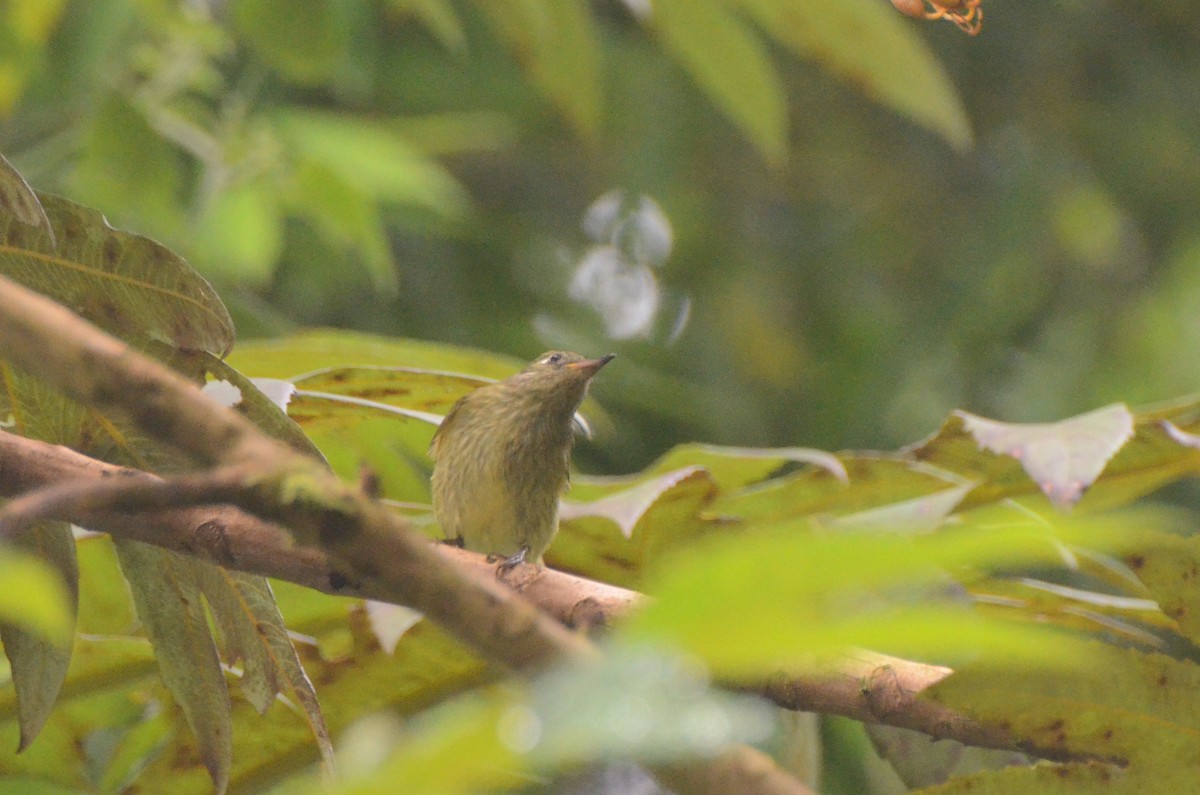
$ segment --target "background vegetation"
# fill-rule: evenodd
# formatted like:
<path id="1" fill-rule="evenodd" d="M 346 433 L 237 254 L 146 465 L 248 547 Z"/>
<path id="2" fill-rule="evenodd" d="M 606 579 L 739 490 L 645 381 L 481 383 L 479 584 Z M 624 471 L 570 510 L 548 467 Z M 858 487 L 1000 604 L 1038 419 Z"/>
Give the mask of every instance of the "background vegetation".
<path id="1" fill-rule="evenodd" d="M 577 458 L 592 473 L 635 473 L 679 442 L 834 449 L 895 447 L 933 433 L 954 408 L 1022 422 L 1056 420 L 1113 401 L 1145 403 L 1193 391 L 1200 336 L 1200 233 L 1195 210 L 1200 179 L 1200 25 L 1189 3 L 987 3 L 984 31 L 972 39 L 950 24 L 910 22 L 882 1 L 439 2 L 435 0 L 163 2 L 152 0 L 9 0 L 0 10 L 0 149 L 34 187 L 101 210 L 114 225 L 160 240 L 214 284 L 239 329 L 234 364 L 255 375 L 286 377 L 346 362 L 345 348 L 294 341 L 305 356 L 289 361 L 282 349 L 241 343 L 314 326 L 332 326 L 488 349 L 512 358 L 449 359 L 451 350 L 402 345 L 371 358 L 356 346 L 354 364 L 401 363 L 494 376 L 549 347 L 619 354 L 595 385 L 597 438 Z M 388 469 L 386 450 L 341 452 L 331 443 L 325 453 L 344 473 L 377 458 L 395 497 L 420 502 L 419 465 Z M 106 746 L 98 789 L 113 789 L 136 777 L 137 764 L 115 765 Z M 635 587 L 640 576 L 593 568 L 569 546 L 560 554 L 578 570 Z M 348 629 L 315 607 L 331 634 L 323 642 L 353 646 Z M 716 480 L 723 493 L 746 485 L 739 475 Z M 424 439 L 416 431 L 403 439 L 414 460 Z M 288 617 L 303 616 L 307 597 L 295 593 Z M 584 482 L 581 500 L 610 493 Z M 150 652 L 131 653 L 145 675 Z"/>

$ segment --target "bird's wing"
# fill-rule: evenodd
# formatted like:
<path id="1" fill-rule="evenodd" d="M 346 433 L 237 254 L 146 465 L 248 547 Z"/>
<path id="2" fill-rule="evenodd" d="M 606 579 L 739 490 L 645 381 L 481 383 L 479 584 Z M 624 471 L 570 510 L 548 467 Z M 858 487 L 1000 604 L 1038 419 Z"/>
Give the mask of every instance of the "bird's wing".
<path id="1" fill-rule="evenodd" d="M 461 399 L 452 406 L 450 411 L 443 419 L 436 430 L 432 438 L 429 451 L 430 458 L 436 460 L 444 434 L 451 425 L 460 415 L 460 410 L 463 406 L 463 400 Z"/>

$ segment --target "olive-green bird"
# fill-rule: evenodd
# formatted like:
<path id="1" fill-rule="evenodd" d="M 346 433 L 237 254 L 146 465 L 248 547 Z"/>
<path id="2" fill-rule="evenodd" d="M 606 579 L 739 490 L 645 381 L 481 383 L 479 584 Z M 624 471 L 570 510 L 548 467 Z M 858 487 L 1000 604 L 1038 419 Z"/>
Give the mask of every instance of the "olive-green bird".
<path id="1" fill-rule="evenodd" d="M 477 388 L 456 402 L 433 437 L 430 453 L 435 462 L 432 483 L 434 512 L 447 538 L 477 552 L 506 557 L 501 569 L 509 569 L 527 560 L 538 565 L 557 531 L 559 499 L 568 486 L 570 457 L 574 439 L 574 417 L 593 377 L 615 354 L 589 360 L 576 353 L 553 351 L 542 354 L 521 372 L 505 380 Z"/>

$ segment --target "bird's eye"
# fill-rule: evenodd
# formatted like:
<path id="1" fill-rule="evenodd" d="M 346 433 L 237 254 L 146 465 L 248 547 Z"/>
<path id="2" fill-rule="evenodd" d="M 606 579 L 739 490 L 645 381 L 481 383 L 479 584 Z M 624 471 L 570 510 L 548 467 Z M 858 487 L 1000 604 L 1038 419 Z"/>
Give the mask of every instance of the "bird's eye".
<path id="1" fill-rule="evenodd" d="M 562 354 L 558 353 L 554 353 L 546 357 L 545 361 L 547 364 L 556 365 L 560 363 L 563 359 Z"/>

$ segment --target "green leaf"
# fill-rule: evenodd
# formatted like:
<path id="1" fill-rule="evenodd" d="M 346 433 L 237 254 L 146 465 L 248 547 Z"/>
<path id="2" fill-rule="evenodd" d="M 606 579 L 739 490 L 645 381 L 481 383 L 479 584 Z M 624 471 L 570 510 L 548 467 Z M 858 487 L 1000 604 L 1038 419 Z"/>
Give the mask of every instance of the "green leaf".
<path id="1" fill-rule="evenodd" d="M 154 340 L 178 349 L 205 350 L 222 356 L 232 347 L 234 336 L 233 323 L 216 293 L 186 262 L 162 246 L 146 238 L 112 229 L 101 214 L 56 196 L 39 195 L 57 239 L 56 245 L 44 229 L 28 226 L 12 217 L 0 217 L 0 273 L 55 300 L 111 333 L 138 346 Z"/>
<path id="2" fill-rule="evenodd" d="M 918 790 L 914 792 L 935 795 L 1011 795 L 1015 793 L 1036 793 L 1040 795 L 1115 795 L 1120 792 L 1134 795 L 1147 791 L 1144 784 L 1131 779 L 1122 770 L 1092 763 L 1042 764 L 1027 767 L 1016 766 L 955 778 L 935 788 Z"/>
<path id="3" fill-rule="evenodd" d="M 341 173 L 321 162 L 305 159 L 295 170 L 290 200 L 295 212 L 305 215 L 332 247 L 349 247 L 360 255 L 376 288 L 382 292 L 396 292 L 397 274 L 387 237 L 387 232 L 376 196 L 355 186 Z"/>
<path id="4" fill-rule="evenodd" d="M 52 246 L 54 242 L 53 230 L 42 206 L 36 195 L 20 174 L 4 157 L 0 155 L 0 212 L 11 214 L 24 224 L 42 229 L 48 233 Z"/>
<path id="5" fill-rule="evenodd" d="M 783 87 L 761 41 L 737 16 L 729 12 L 723 0 L 654 0 L 652 22 L 659 37 L 700 88 L 745 134 L 770 164 L 779 165 L 786 158 L 788 125 Z"/>
<path id="6" fill-rule="evenodd" d="M 288 414 L 258 388 L 255 383 L 223 361 L 206 353 L 193 357 L 211 381 L 225 381 L 237 390 L 237 401 L 233 406 L 261 430 L 276 439 L 286 443 L 299 452 L 318 458 L 322 457 L 320 450 Z"/>
<path id="7" fill-rule="evenodd" d="M 364 720 L 347 733 L 351 748 L 363 748 L 368 740 L 388 742 L 393 750 L 380 761 L 359 763 L 358 773 L 331 787 L 308 790 L 314 795 L 366 795 L 379 792 L 407 792 L 437 795 L 469 795 L 473 793 L 511 790 L 528 781 L 522 769 L 520 757 L 509 744 L 502 741 L 503 722 L 512 709 L 512 698 L 493 692 L 484 697 L 460 699 L 438 707 L 402 736 L 398 726 L 381 718 Z"/>
<path id="8" fill-rule="evenodd" d="M 301 399 L 318 400 L 320 395 L 325 395 L 323 415 L 353 408 L 355 404 L 349 401 L 342 402 L 335 398 L 350 398 L 414 412 L 411 416 L 436 423 L 447 414 L 457 400 L 482 385 L 493 383 L 492 379 L 447 372 L 407 367 L 350 366 L 320 370 L 292 379 Z M 317 419 L 315 411 L 311 419 Z"/>
<path id="9" fill-rule="evenodd" d="M 320 85 L 333 77 L 348 48 L 351 33 L 342 4 L 332 0 L 233 0 L 229 12 L 234 28 L 267 64 L 289 79 L 304 85 Z"/>
<path id="10" fill-rule="evenodd" d="M 458 52 L 465 50 L 466 40 L 461 21 L 451 4 L 445 0 L 388 0 L 387 6 L 397 13 L 411 15 L 419 19 L 430 32 L 448 49 Z"/>
<path id="11" fill-rule="evenodd" d="M 824 653 L 844 653 L 848 647 L 866 647 L 906 656 L 966 657 L 984 650 L 1009 654 L 1010 661 L 1063 663 L 1064 646 L 1036 628 L 988 618 L 964 605 L 945 599 L 914 598 L 911 594 L 946 583 L 946 572 L 1006 565 L 1056 562 L 1058 554 L 1051 537 L 1037 528 L 957 528 L 928 536 L 826 535 L 794 523 L 769 530 L 710 536 L 696 541 L 660 562 L 646 589 L 655 599 L 629 621 L 626 630 L 633 637 L 678 642 L 723 674 L 759 676 L 776 669 L 810 665 Z"/>
<path id="12" fill-rule="evenodd" d="M 1008 487 L 1022 467 L 1029 478 L 1056 506 L 1066 508 L 1076 503 L 1098 478 L 1113 457 L 1134 435 L 1134 417 L 1124 405 L 1117 404 L 1057 423 L 1031 424 L 1013 424 L 994 421 L 957 411 L 934 438 L 913 451 L 916 457 L 984 482 L 979 491 L 990 496 L 994 489 Z M 997 462 L 979 454 L 980 449 L 1006 458 Z M 978 491 L 975 499 L 983 499 Z"/>
<path id="13" fill-rule="evenodd" d="M 29 633 L 33 633 L 47 641 L 62 646 L 70 641 L 74 623 L 74 581 L 64 586 L 64 575 L 70 575 L 73 566 L 64 551 L 54 537 L 55 530 L 61 531 L 61 527 L 38 531 L 43 539 L 32 541 L 48 556 L 48 560 L 12 549 L 0 550 L 0 581 L 6 585 L 0 592 L 0 621 Z"/>
<path id="14" fill-rule="evenodd" d="M 867 0 L 729 0 L 749 13 L 767 33 L 802 57 L 811 58 L 868 96 L 939 134 L 957 150 L 970 148 L 973 138 L 966 112 L 948 76 L 912 27 L 884 3 Z"/>
<path id="15" fill-rule="evenodd" d="M 186 222 L 180 198 L 187 190 L 189 162 L 185 154 L 153 126 L 147 114 L 155 112 L 136 107 L 125 94 L 105 85 L 97 101 L 94 94 L 87 95 L 87 105 L 99 105 L 85 128 L 79 154 L 72 157 L 73 167 L 68 184 L 71 197 L 84 205 L 112 208 L 119 213 L 118 223 L 136 222 L 139 228 L 163 236 L 178 234 Z M 96 20 L 90 23 L 109 25 L 123 14 L 118 3 L 95 3 L 88 12 L 107 15 L 103 22 Z M 90 21 L 78 20 L 71 25 L 88 25 Z M 111 46 L 120 46 L 118 35 Z"/>
<path id="16" fill-rule="evenodd" d="M 61 522 L 44 522 L 30 528 L 16 542 L 17 547 L 36 554 L 36 558 L 12 558 L 8 552 L 0 552 L 0 579 L 6 599 L 0 599 L 0 638 L 9 661 L 17 702 L 20 727 L 19 751 L 26 749 L 40 731 L 57 700 L 71 660 L 71 643 L 77 610 L 79 569 L 75 554 L 75 542 L 69 525 Z M 19 604 L 3 604 L 18 599 Z"/>
<path id="17" fill-rule="evenodd" d="M 231 282 L 261 289 L 266 286 L 273 274 L 283 246 L 284 220 L 276 186 L 263 181 L 238 184 L 220 193 L 205 209 L 195 227 L 188 250 L 194 261 L 202 264 L 206 272 Z"/>
<path id="18" fill-rule="evenodd" d="M 478 4 L 489 16 L 497 29 L 513 48 L 518 59 L 540 89 L 559 109 L 580 135 L 594 139 L 600 127 L 600 53 L 598 35 L 589 5 L 574 0 L 543 0 L 533 3 L 522 0 L 489 0 Z"/>
<path id="19" fill-rule="evenodd" d="M 324 112 L 292 110 L 277 114 L 276 123 L 282 137 L 300 161 L 310 160 L 330 170 L 352 188 L 376 199 L 415 206 L 448 218 L 459 218 L 467 212 L 469 201 L 465 191 L 453 176 L 440 165 L 411 146 L 394 130 L 382 123 L 357 117 Z"/>
<path id="20" fill-rule="evenodd" d="M 923 533 L 935 531 L 957 507 L 974 487 L 975 483 L 966 483 L 933 494 L 896 502 L 888 505 L 838 517 L 829 522 L 830 527 L 840 531 L 910 533 Z"/>
<path id="21" fill-rule="evenodd" d="M 1125 562 L 1144 585 L 1163 613 L 1177 623 L 1180 631 L 1194 642 L 1200 641 L 1200 580 L 1196 575 L 1200 568 L 1200 538 L 1174 535 L 1154 528 L 1143 523 L 1128 528 L 1121 534 L 1100 542 L 1110 547 L 1119 544 Z M 1081 543 L 1096 542 L 1093 538 L 1084 537 Z"/>
<path id="22" fill-rule="evenodd" d="M 161 676 L 184 714 L 199 746 L 200 757 L 219 794 L 228 786 L 232 750 L 231 707 L 224 677 L 203 607 L 197 582 L 198 572 L 207 566 L 191 559 L 134 541 L 118 541 L 116 547 L 121 565 L 130 584 L 138 614 L 153 644 Z"/>
<path id="23" fill-rule="evenodd" d="M 929 691 L 928 697 L 987 722 L 1004 722 L 1016 736 L 1030 738 L 1040 746 L 1127 763 L 1123 791 L 1186 791 L 1200 766 L 1200 721 L 1200 667 L 1191 661 L 1089 641 L 1080 649 L 1089 666 L 1069 672 L 1013 673 L 978 664 L 966 664 Z M 1120 770 L 1109 768 L 1112 774 L 1121 775 Z"/>
<path id="24" fill-rule="evenodd" d="M 355 765 L 350 757 L 357 751 L 370 755 L 376 741 L 361 743 L 361 737 L 346 736 L 347 729 L 364 716 L 380 713 L 415 716 L 429 710 L 431 703 L 495 678 L 485 664 L 427 622 L 418 623 L 400 641 L 393 656 L 382 652 L 365 626 L 361 609 L 347 610 L 347 602 L 281 583 L 277 593 L 291 624 L 297 631 L 317 635 L 323 653 L 310 648 L 304 662 L 320 686 L 324 711 L 332 731 L 343 739 L 338 765 L 349 782 Z M 277 702 L 263 720 L 248 703 L 239 700 L 234 707 L 234 744 L 237 749 L 230 775 L 230 791 L 253 792 L 275 787 L 290 793 L 297 788 L 291 778 L 310 769 L 318 757 L 306 719 L 289 705 Z M 171 782 L 171 793 L 209 793 L 212 787 L 199 769 L 180 769 L 174 761 L 195 754 L 193 741 L 182 731 L 151 765 L 143 780 Z M 385 791 L 422 793 L 438 791 L 419 786 L 400 786 L 410 775 L 421 776 L 431 772 L 423 770 L 397 773 Z M 303 618 L 289 610 L 296 596 L 305 602 L 309 613 Z M 463 755 L 451 766 L 451 773 L 466 767 Z M 495 744 L 494 726 L 489 728 Z"/>
<path id="25" fill-rule="evenodd" d="M 634 588 L 640 581 L 640 573 L 648 563 L 656 561 L 666 550 L 685 545 L 710 530 L 713 524 L 700 513 L 714 498 L 718 489 L 707 471 L 700 467 L 690 467 L 657 478 L 592 503 L 563 503 L 561 536 L 546 554 L 551 565 L 616 584 Z"/>
<path id="26" fill-rule="evenodd" d="M 493 378 L 503 378 L 518 371 L 525 364 L 521 360 L 481 350 L 425 341 L 333 330 L 309 330 L 278 339 L 254 340 L 242 342 L 228 358 L 229 363 L 250 376 L 263 376 L 289 379 L 315 371 L 346 366 L 394 366 L 462 373 Z"/>
<path id="27" fill-rule="evenodd" d="M 900 457 L 866 453 L 843 454 L 838 457 L 846 472 L 846 481 L 840 480 L 825 469 L 809 469 L 785 474 L 745 488 L 733 490 L 718 497 L 711 509 L 714 514 L 764 522 L 784 520 L 818 514 L 835 515 L 865 511 L 932 496 L 969 481 L 951 472 Z"/>
<path id="28" fill-rule="evenodd" d="M 227 650 L 226 661 L 244 660 L 242 692 L 261 714 L 265 714 L 280 693 L 285 692 L 294 698 L 306 717 L 327 769 L 332 773 L 334 766 L 332 742 L 311 681 L 303 669 L 287 630 L 268 581 L 264 578 L 211 566 L 197 566 L 200 586 L 222 631 Z"/>

